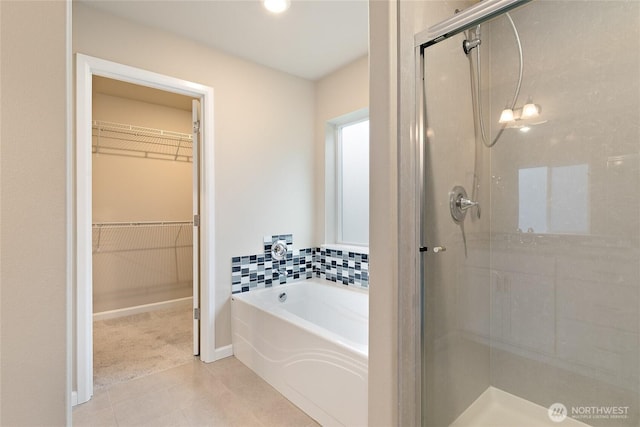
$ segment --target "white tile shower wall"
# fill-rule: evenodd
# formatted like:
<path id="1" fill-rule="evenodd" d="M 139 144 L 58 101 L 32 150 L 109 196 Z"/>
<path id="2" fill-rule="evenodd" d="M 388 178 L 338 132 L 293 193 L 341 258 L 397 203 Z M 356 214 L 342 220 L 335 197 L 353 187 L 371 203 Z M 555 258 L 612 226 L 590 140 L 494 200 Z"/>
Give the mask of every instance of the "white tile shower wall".
<path id="1" fill-rule="evenodd" d="M 333 282 L 364 289 L 368 289 L 369 277 L 369 258 L 368 254 L 331 249 L 311 248 L 292 250 L 293 239 L 291 234 L 267 236 L 264 239 L 264 253 L 232 257 L 232 293 L 240 293 L 286 283 L 293 280 L 308 279 L 313 277 L 322 278 Z M 278 261 L 273 259 L 271 255 L 271 245 L 278 240 L 284 240 L 287 244 L 287 252 L 286 259 Z"/>

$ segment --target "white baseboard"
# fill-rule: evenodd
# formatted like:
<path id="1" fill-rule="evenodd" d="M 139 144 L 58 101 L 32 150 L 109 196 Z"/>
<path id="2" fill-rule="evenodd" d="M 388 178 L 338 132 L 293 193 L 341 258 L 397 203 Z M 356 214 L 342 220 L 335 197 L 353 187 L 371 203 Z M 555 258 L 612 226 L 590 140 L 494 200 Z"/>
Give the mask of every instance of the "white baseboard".
<path id="1" fill-rule="evenodd" d="M 163 309 L 192 306 L 194 298 L 190 297 L 183 298 L 155 303 L 136 306 L 120 309 L 101 312 L 93 314 L 93 320 L 96 321 L 116 318 Z"/>
<path id="2" fill-rule="evenodd" d="M 217 348 L 216 347 L 214 354 L 214 360 L 219 360 L 228 357 L 233 356 L 233 348 L 231 344 L 223 347 Z"/>

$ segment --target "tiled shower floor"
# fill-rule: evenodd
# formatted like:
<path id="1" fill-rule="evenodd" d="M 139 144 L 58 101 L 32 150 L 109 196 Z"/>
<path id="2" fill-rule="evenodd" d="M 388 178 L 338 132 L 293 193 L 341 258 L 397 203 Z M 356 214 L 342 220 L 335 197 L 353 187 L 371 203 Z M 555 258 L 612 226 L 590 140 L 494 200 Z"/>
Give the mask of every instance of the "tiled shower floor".
<path id="1" fill-rule="evenodd" d="M 551 427 L 555 426 L 570 427 L 589 427 L 588 425 L 567 417 L 562 423 L 552 422 L 548 415 L 548 409 L 493 387 L 489 387 L 486 391 L 455 420 L 449 427 Z"/>

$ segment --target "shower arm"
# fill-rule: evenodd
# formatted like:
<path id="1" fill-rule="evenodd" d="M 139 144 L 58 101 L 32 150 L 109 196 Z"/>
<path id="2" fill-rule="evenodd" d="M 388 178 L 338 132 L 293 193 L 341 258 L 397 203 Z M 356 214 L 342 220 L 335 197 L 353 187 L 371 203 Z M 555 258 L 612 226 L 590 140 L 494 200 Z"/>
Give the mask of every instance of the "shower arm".
<path id="1" fill-rule="evenodd" d="M 479 47 L 480 43 L 477 43 L 478 48 L 476 52 L 476 57 L 477 81 L 475 84 L 472 75 L 472 84 L 473 82 L 476 100 L 478 107 L 478 116 L 483 144 L 488 148 L 493 147 L 497 142 L 506 128 L 506 123 L 502 125 L 493 141 L 489 143 L 486 134 L 480 96 L 480 91 L 479 87 L 481 80 L 480 51 Z M 519 56 L 519 71 L 518 80 L 510 108 L 513 110 L 517 102 L 521 88 L 523 73 L 523 52 L 520 37 L 514 22 L 509 13 L 507 12 L 504 14 L 507 18 L 512 28 L 518 48 Z M 476 37 L 479 38 L 479 30 L 480 24 L 476 31 Z"/>

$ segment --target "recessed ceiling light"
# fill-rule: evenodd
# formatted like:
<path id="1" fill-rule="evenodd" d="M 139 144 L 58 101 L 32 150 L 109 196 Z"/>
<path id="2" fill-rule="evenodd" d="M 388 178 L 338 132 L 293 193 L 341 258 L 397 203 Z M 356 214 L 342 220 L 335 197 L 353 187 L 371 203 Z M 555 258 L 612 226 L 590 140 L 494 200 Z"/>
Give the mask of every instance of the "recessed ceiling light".
<path id="1" fill-rule="evenodd" d="M 271 12 L 276 14 L 281 13 L 287 10 L 290 6 L 290 0 L 263 0 L 263 4 L 266 9 Z"/>

